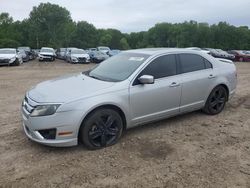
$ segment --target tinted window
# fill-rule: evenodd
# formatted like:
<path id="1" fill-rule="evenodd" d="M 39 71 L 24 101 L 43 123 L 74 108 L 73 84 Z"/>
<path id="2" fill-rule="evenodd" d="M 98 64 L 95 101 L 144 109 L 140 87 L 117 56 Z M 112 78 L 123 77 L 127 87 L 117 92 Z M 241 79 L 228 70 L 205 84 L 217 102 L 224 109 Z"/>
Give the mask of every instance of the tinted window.
<path id="1" fill-rule="evenodd" d="M 208 60 L 204 59 L 205 65 L 207 69 L 212 68 L 212 65 Z"/>
<path id="2" fill-rule="evenodd" d="M 180 57 L 180 61 L 182 70 L 182 73 L 184 73 L 200 70 L 207 68 L 205 66 L 204 58 L 198 55 L 192 54 L 180 54 L 179 57 Z"/>
<path id="3" fill-rule="evenodd" d="M 141 73 L 140 76 L 143 75 L 150 75 L 154 76 L 155 79 L 160 78 L 166 77 L 169 76 L 176 75 L 177 71 L 176 60 L 175 55 L 165 55 L 167 56 L 162 56 L 157 58 L 150 63 Z"/>

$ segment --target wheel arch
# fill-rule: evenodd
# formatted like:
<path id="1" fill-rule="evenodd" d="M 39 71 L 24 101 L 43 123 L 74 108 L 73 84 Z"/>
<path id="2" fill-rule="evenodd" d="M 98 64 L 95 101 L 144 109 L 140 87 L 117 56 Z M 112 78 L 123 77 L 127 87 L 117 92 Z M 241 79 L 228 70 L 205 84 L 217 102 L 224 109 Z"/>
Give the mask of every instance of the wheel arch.
<path id="1" fill-rule="evenodd" d="M 227 85 L 223 83 L 219 84 L 215 87 L 221 86 L 225 88 L 227 93 L 227 100 L 228 102 L 229 94 L 229 89 Z"/>
<path id="2" fill-rule="evenodd" d="M 127 128 L 127 123 L 126 116 L 124 112 L 121 108 L 116 105 L 112 104 L 105 104 L 98 106 L 94 108 L 87 113 L 82 120 L 78 130 L 78 140 L 81 140 L 79 139 L 81 132 L 81 128 L 83 125 L 85 120 L 94 112 L 100 109 L 112 109 L 118 112 L 122 119 L 123 123 L 124 127 L 123 125 L 123 130 L 126 130 Z"/>

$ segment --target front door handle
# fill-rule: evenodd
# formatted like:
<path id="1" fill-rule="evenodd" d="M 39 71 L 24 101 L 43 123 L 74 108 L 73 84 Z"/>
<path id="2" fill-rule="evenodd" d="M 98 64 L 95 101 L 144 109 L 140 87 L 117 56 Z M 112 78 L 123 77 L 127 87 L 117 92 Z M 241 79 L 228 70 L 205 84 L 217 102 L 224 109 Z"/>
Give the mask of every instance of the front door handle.
<path id="1" fill-rule="evenodd" d="M 207 77 L 210 79 L 214 78 L 217 77 L 212 74 L 211 74 Z"/>
<path id="2" fill-rule="evenodd" d="M 180 86 L 180 84 L 176 82 L 172 82 L 169 87 L 176 87 Z"/>

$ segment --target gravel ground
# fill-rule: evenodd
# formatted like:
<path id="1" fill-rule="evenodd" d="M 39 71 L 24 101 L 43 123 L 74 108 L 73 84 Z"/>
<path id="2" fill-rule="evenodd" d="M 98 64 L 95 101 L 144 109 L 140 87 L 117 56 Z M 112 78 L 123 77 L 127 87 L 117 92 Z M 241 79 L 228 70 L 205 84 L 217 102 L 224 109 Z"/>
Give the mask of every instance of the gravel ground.
<path id="1" fill-rule="evenodd" d="M 51 63 L 44 63 L 36 61 L 26 63 L 18 67 L 0 67 L 0 124 L 1 128 L 0 135 L 0 187 L 179 187 L 250 187 L 250 63 L 237 63 L 238 75 L 238 84 L 237 93 L 229 103 L 221 114 L 214 116 L 209 116 L 199 112 L 190 113 L 165 120 L 131 129 L 126 132 L 118 144 L 111 147 L 96 151 L 89 151 L 81 145 L 69 148 L 55 148 L 39 145 L 27 139 L 23 132 L 20 111 L 20 105 L 26 91 L 35 84 L 61 75 L 79 72 L 93 66 L 92 64 L 86 65 L 72 65 L 58 60 Z"/>

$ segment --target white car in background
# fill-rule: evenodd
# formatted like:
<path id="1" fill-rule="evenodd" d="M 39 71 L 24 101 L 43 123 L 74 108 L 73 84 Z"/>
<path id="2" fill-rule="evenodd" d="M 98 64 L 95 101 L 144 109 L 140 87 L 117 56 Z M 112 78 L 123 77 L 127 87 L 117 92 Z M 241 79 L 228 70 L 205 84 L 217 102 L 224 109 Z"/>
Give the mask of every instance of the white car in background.
<path id="1" fill-rule="evenodd" d="M 100 51 L 106 54 L 110 51 L 110 48 L 108 47 L 103 46 L 99 46 L 98 48 L 97 46 L 97 51 Z"/>
<path id="2" fill-rule="evenodd" d="M 46 47 L 42 47 L 38 55 L 39 61 L 54 61 L 56 56 L 55 51 L 53 48 Z"/>
<path id="3" fill-rule="evenodd" d="M 70 63 L 75 63 L 73 64 L 80 63 L 90 63 L 90 57 L 89 55 L 85 50 L 81 49 L 74 49 L 70 50 L 68 55 L 67 57 L 67 61 Z"/>
<path id="4" fill-rule="evenodd" d="M 21 54 L 14 48 L 3 48 L 1 49 L 0 50 L 0 65 L 14 65 L 18 66 L 22 63 L 23 63 Z"/>
<path id="5" fill-rule="evenodd" d="M 194 47 L 187 47 L 189 48 L 185 48 L 191 50 L 196 50 L 210 55 L 210 51 L 201 49 L 202 48 Z"/>

